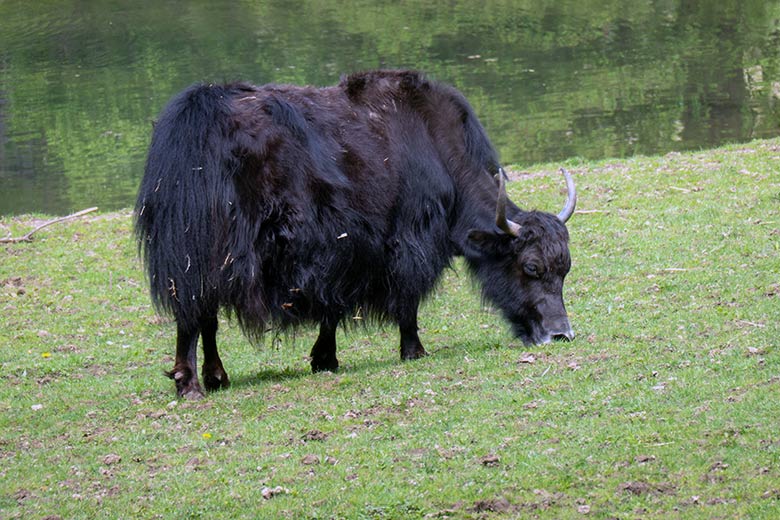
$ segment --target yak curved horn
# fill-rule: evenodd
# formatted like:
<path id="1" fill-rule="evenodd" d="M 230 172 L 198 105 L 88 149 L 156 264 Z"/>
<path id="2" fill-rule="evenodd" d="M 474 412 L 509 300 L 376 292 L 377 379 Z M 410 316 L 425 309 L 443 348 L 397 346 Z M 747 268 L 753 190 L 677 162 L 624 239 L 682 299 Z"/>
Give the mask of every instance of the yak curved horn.
<path id="1" fill-rule="evenodd" d="M 563 210 L 558 214 L 558 218 L 561 222 L 566 223 L 575 211 L 577 198 L 576 191 L 573 179 L 569 172 L 565 169 L 561 167 L 560 172 L 564 175 L 567 186 L 567 198 Z"/>
<path id="2" fill-rule="evenodd" d="M 520 225 L 506 218 L 507 194 L 506 192 L 505 179 L 506 174 L 501 167 L 498 174 L 499 180 L 499 187 L 496 211 L 496 226 L 509 235 L 516 237 L 519 236 Z"/>

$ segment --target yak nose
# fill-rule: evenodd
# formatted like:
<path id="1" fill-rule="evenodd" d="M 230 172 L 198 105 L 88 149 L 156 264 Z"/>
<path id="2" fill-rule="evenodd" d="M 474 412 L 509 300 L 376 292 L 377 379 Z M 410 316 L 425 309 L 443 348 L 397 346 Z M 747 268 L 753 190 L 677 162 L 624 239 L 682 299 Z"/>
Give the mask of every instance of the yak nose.
<path id="1" fill-rule="evenodd" d="M 575 336 L 573 330 L 569 329 L 569 330 L 552 334 L 552 339 L 555 341 L 572 341 Z"/>

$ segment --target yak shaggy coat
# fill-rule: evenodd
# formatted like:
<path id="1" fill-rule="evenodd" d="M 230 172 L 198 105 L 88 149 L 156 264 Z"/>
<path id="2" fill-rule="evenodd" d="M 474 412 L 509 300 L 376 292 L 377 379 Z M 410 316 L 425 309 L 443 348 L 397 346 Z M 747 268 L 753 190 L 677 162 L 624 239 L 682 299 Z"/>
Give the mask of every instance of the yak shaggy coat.
<path id="1" fill-rule="evenodd" d="M 176 364 L 171 374 L 181 395 L 202 396 L 195 369 L 198 334 L 203 334 L 204 374 L 207 389 L 227 386 L 227 378 L 216 350 L 217 310 L 226 308 L 250 335 L 260 335 L 269 327 L 294 327 L 304 323 L 320 324 L 320 336 L 312 352 L 313 370 L 337 369 L 335 333 L 338 324 L 358 314 L 399 324 L 402 358 L 411 359 L 426 354 L 417 335 L 417 309 L 453 256 L 464 255 L 488 298 L 499 306 L 524 340 L 537 341 L 550 331 L 539 331 L 542 311 L 527 312 L 529 292 L 518 284 L 523 270 L 519 257 L 527 244 L 549 276 L 559 295 L 569 264 L 566 227 L 552 214 L 521 211 L 509 201 L 505 215 L 521 225 L 517 234 L 507 235 L 496 226 L 496 207 L 502 185 L 497 155 L 470 106 L 457 90 L 410 71 L 378 71 L 347 76 L 338 86 L 323 88 L 251 84 L 196 85 L 180 93 L 167 106 L 156 124 L 136 207 L 136 232 L 147 268 L 154 304 L 175 317 L 178 329 Z M 562 301 L 554 319 L 565 316 Z"/>

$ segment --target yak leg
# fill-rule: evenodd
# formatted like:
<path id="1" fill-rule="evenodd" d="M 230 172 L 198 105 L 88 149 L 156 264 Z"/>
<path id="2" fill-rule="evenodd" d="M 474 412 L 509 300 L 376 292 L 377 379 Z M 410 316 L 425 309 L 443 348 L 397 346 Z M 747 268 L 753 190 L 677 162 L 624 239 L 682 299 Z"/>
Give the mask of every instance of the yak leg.
<path id="1" fill-rule="evenodd" d="M 177 323 L 177 342 L 175 363 L 173 369 L 166 375 L 175 381 L 178 396 L 193 400 L 202 398 L 204 394 L 199 383 L 197 373 L 197 352 L 198 338 L 200 333 L 199 329 L 191 330 L 186 329 Z"/>
<path id="2" fill-rule="evenodd" d="M 418 359 L 427 355 L 427 353 L 422 345 L 418 335 L 417 313 L 418 303 L 415 303 L 398 319 L 400 335 L 400 354 L 402 360 L 409 360 Z"/>
<path id="3" fill-rule="evenodd" d="M 336 372 L 339 365 L 336 355 L 336 326 L 329 320 L 325 319 L 321 322 L 319 335 L 311 351 L 311 365 L 313 373 L 324 371 Z"/>
<path id="4" fill-rule="evenodd" d="M 218 321 L 216 315 L 213 315 L 201 321 L 201 334 L 203 346 L 204 360 L 202 368 L 202 372 L 203 382 L 206 390 L 211 391 L 229 387 L 229 380 L 218 353 L 216 339 L 216 335 L 218 328 Z"/>

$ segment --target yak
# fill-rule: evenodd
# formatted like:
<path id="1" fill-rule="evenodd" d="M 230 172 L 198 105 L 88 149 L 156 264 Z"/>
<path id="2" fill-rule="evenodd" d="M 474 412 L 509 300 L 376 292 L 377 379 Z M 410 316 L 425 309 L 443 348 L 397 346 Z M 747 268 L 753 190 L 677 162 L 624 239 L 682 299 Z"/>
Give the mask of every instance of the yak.
<path id="1" fill-rule="evenodd" d="M 173 97 L 155 123 L 134 213 L 135 232 L 156 310 L 173 316 L 177 329 L 175 364 L 168 374 L 181 397 L 196 399 L 205 396 L 197 374 L 197 345 L 202 337 L 204 387 L 209 391 L 227 387 L 230 382 L 218 353 L 216 338 L 220 308 L 235 317 L 250 339 L 270 330 L 285 330 L 308 324 L 319 325 L 319 335 L 310 353 L 313 372 L 337 370 L 336 330 L 357 314 L 399 326 L 401 358 L 406 361 L 427 355 L 418 335 L 417 308 L 455 256 L 462 256 L 481 288 L 485 299 L 499 308 L 517 336 L 526 345 L 574 338 L 564 305 L 562 286 L 571 264 L 565 223 L 574 212 L 577 194 L 571 176 L 562 169 L 569 194 L 559 215 L 522 210 L 506 198 L 506 175 L 484 129 L 467 100 L 458 90 L 416 71 L 378 70 L 344 76 L 337 86 L 321 88 L 276 84 L 196 84 Z"/>

